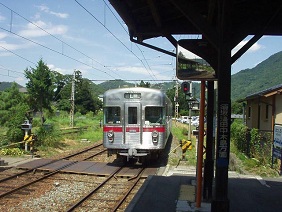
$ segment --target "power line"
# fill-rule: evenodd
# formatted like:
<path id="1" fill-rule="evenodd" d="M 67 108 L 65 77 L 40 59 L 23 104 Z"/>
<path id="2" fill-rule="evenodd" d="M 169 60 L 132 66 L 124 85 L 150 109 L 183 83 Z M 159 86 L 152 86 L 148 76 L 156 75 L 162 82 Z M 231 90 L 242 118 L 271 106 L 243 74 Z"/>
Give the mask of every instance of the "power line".
<path id="1" fill-rule="evenodd" d="M 24 37 L 12 32 L 12 14 L 14 13 L 25 20 L 38 28 L 55 39 L 61 42 L 63 47 L 63 45 L 65 45 L 76 51 L 81 54 L 88 58 L 97 63 L 105 68 L 106 67 L 106 66 L 99 62 L 95 60 L 81 51 L 67 43 L 62 40 L 36 24 L 18 13 L 7 6 L 0 2 L 1 5 L 5 7 L 11 11 L 11 15 L 10 30 L 7 30 L 1 27 L 1 29 L 16 35 L 22 38 L 41 46 L 42 47 L 47 48 L 47 49 L 59 54 L 63 55 L 77 62 L 81 63 L 98 71 L 100 71 L 114 78 L 113 76 L 101 70 L 82 62 L 74 58 L 64 54 L 63 50 L 60 52 L 52 49 L 41 44 Z M 108 70 L 112 72 L 118 76 L 121 77 L 121 76 L 110 69 L 108 68 L 106 68 Z"/>
<path id="2" fill-rule="evenodd" d="M 25 60 L 31 63 L 36 65 L 37 64 L 27 59 L 20 55 L 15 53 L 16 52 L 13 52 L 10 50 L 2 46 L 0 46 L 0 47 L 13 54 L 23 59 L 24 60 Z M 4 29 L 2 28 L 0 27 L 0 29 Z"/>
<path id="3" fill-rule="evenodd" d="M 58 51 L 44 45 L 30 39 L 13 32 L 9 32 L 9 31 L 1 27 L 0 28 L 1 29 L 10 33 L 19 37 L 35 44 L 47 49 L 63 56 L 77 62 L 94 69 L 108 75 L 109 76 L 113 78 L 116 78 L 110 74 L 106 72 L 96 68 L 88 64 L 77 59 L 62 53 Z M 6 49 L 6 48 L 1 46 L 1 47 L 10 52 L 11 52 L 10 50 Z M 23 58 L 23 57 L 15 53 L 12 54 L 14 54 L 22 58 Z M 35 63 L 29 60 L 25 59 L 26 60 L 34 64 L 35 64 Z"/>
<path id="4" fill-rule="evenodd" d="M 112 10 L 105 1 L 106 0 L 102 0 L 104 1 L 104 3 L 110 11 L 115 18 L 119 23 L 120 25 L 128 35 L 129 37 L 129 33 L 128 32 L 118 18 L 114 13 Z M 151 69 L 150 64 L 149 66 L 148 62 L 145 57 L 142 51 L 139 46 L 140 45 L 138 45 L 135 43 L 134 43 L 135 45 L 138 49 L 142 55 L 144 60 L 145 60 L 146 63 L 149 69 L 152 73 L 155 78 L 156 78 L 156 77 L 152 70 Z"/>
<path id="5" fill-rule="evenodd" d="M 9 72 L 17 73 L 23 75 L 23 73 L 18 71 L 14 71 L 10 69 L 5 68 L 4 66 L 0 65 L 1 66 L 3 67 L 0 67 L 0 69 L 8 71 L 8 76 L 9 74 Z"/>
<path id="6" fill-rule="evenodd" d="M 82 8 L 91 16 L 101 25 L 118 41 L 130 52 L 140 61 L 146 70 L 152 78 L 153 79 L 154 79 L 152 75 L 147 69 L 143 61 L 132 51 L 115 35 L 100 21 L 85 7 L 80 3 L 76 0 L 74 1 Z"/>

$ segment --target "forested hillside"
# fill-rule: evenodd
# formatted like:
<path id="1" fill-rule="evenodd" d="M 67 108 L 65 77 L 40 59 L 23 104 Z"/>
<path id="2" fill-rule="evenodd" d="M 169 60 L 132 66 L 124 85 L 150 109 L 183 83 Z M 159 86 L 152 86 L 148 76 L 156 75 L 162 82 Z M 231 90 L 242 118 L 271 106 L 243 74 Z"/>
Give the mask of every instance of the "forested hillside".
<path id="1" fill-rule="evenodd" d="M 10 82 L 0 82 L 0 91 L 2 91 L 6 90 L 6 89 L 11 87 L 12 85 L 12 83 Z M 18 84 L 16 85 L 20 88 L 21 88 L 24 87 Z"/>
<path id="2" fill-rule="evenodd" d="M 282 52 L 278 52 L 259 64 L 255 67 L 251 69 L 246 69 L 239 72 L 231 76 L 231 94 L 232 100 L 236 100 L 244 98 L 248 95 L 268 88 L 278 84 L 282 84 Z"/>

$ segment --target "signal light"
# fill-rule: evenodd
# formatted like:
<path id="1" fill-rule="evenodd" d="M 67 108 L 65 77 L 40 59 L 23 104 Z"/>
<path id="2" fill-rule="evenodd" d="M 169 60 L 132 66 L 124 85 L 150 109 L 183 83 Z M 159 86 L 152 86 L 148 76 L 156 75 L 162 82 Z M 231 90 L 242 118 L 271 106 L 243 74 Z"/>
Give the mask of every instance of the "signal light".
<path id="1" fill-rule="evenodd" d="M 183 82 L 182 85 L 182 89 L 185 94 L 191 93 L 190 92 L 190 83 L 186 82 Z"/>

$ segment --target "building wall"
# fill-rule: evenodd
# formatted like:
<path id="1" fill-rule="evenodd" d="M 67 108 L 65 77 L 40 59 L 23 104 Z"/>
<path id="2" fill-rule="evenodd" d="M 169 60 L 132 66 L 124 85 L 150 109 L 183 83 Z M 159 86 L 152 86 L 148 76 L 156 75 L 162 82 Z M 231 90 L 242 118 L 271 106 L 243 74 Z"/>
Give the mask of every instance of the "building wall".
<path id="1" fill-rule="evenodd" d="M 247 101 L 246 114 L 246 123 L 248 128 L 256 128 L 260 130 L 271 131 L 272 129 L 272 97 L 264 98 L 266 97 L 261 97 L 258 99 L 252 99 Z M 281 119 L 282 117 L 282 110 L 281 112 Z M 281 111 L 282 109 L 282 104 L 281 106 Z"/>
<path id="2" fill-rule="evenodd" d="M 264 97 L 260 99 L 260 130 L 271 131 L 272 129 L 272 108 L 273 110 L 272 103 L 272 96 L 271 96 L 267 98 Z"/>
<path id="3" fill-rule="evenodd" d="M 255 99 L 251 99 L 253 100 L 249 100 L 247 101 L 246 114 L 246 119 L 247 127 L 250 128 L 257 128 L 258 118 L 257 113 L 258 115 L 258 107 L 257 100 Z"/>
<path id="4" fill-rule="evenodd" d="M 278 124 L 282 124 L 282 95 L 277 94 L 275 97 L 276 97 L 276 108 L 275 123 Z"/>

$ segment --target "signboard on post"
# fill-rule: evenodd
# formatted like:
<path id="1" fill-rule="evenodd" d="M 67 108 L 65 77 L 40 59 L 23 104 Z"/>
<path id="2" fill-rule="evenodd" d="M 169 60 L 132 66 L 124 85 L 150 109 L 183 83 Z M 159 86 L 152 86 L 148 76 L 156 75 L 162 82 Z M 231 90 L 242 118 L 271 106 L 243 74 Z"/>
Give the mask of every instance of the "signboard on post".
<path id="1" fill-rule="evenodd" d="M 275 124 L 274 129 L 274 133 L 273 150 L 273 157 L 275 157 L 281 160 L 282 156 L 281 151 L 282 153 L 282 125 Z"/>
<path id="2" fill-rule="evenodd" d="M 230 117 L 227 115 L 229 115 L 230 105 L 229 103 L 219 103 L 219 107 L 218 122 L 219 126 L 218 129 L 217 153 L 217 165 L 220 167 L 228 167 L 229 161 L 229 151 L 230 131 Z"/>

